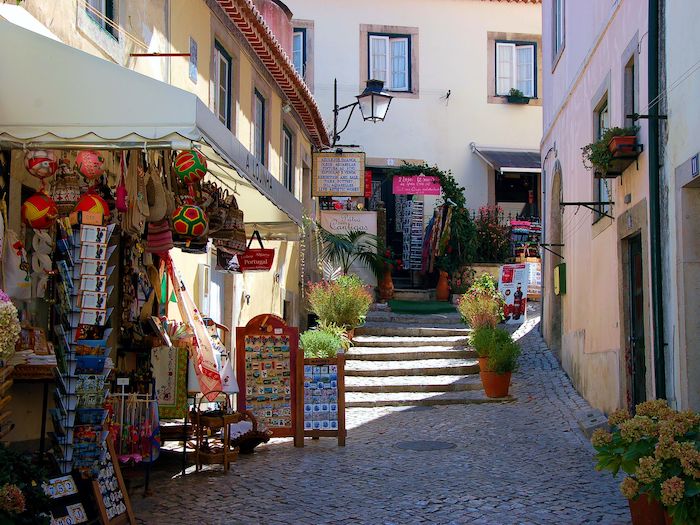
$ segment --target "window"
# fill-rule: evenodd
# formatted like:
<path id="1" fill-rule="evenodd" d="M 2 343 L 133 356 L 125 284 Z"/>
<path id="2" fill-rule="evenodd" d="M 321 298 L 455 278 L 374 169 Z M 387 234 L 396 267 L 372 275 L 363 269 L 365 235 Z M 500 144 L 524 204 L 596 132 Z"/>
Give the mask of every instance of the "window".
<path id="1" fill-rule="evenodd" d="M 215 62 L 214 75 L 214 84 L 215 88 L 214 105 L 215 113 L 221 122 L 229 128 L 231 127 L 231 102 L 232 98 L 231 93 L 231 77 L 232 61 L 231 57 L 218 42 L 215 42 L 214 57 Z"/>
<path id="2" fill-rule="evenodd" d="M 496 42 L 496 96 L 507 96 L 512 88 L 518 89 L 527 97 L 534 98 L 536 94 L 536 63 L 535 54 L 537 45 L 533 42 L 520 43 L 512 42 Z"/>
<path id="3" fill-rule="evenodd" d="M 254 139 L 253 143 L 254 151 L 254 155 L 259 162 L 264 165 L 266 160 L 265 149 L 265 110 L 265 100 L 262 94 L 256 89 L 254 96 Z"/>
<path id="4" fill-rule="evenodd" d="M 115 4 L 115 0 L 87 0 L 85 9 L 89 16 L 101 27 L 107 32 L 116 38 L 118 38 L 118 32 L 116 29 Z"/>
<path id="5" fill-rule="evenodd" d="M 285 127 L 283 127 L 282 164 L 282 173 L 284 186 L 291 192 L 294 193 L 294 174 L 293 151 L 293 138 L 291 132 Z"/>
<path id="6" fill-rule="evenodd" d="M 625 127 L 631 127 L 635 125 L 635 121 L 627 115 L 635 114 L 637 110 L 637 92 L 636 94 L 637 84 L 635 62 L 634 55 L 626 65 L 624 71 L 624 111 Z"/>
<path id="7" fill-rule="evenodd" d="M 607 95 L 596 111 L 596 140 L 601 139 L 606 130 L 610 128 L 610 116 Z M 607 179 L 603 178 L 594 178 L 594 200 L 598 202 L 609 202 L 611 197 Z M 612 207 L 608 204 L 603 205 L 598 205 L 596 208 L 601 212 L 610 214 Z M 604 217 L 599 213 L 594 213 L 594 222 Z"/>
<path id="8" fill-rule="evenodd" d="M 553 0 L 553 11 L 552 15 L 553 29 L 553 61 L 557 61 L 556 60 L 563 49 L 565 44 L 565 23 L 564 0 Z"/>
<path id="9" fill-rule="evenodd" d="M 370 79 L 382 80 L 385 84 L 385 89 L 392 91 L 410 91 L 411 76 L 410 67 L 410 35 L 395 35 L 369 34 L 368 74 Z"/>
<path id="10" fill-rule="evenodd" d="M 303 78 L 305 76 L 306 68 L 306 29 L 302 28 L 295 28 L 293 34 L 293 63 L 296 70 Z"/>

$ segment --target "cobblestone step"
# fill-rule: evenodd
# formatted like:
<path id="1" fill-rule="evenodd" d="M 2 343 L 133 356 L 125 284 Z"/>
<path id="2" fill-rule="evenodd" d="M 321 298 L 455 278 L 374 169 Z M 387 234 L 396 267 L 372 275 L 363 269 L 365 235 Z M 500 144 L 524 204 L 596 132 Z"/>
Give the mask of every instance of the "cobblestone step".
<path id="1" fill-rule="evenodd" d="M 451 375 L 466 375 L 478 373 L 479 369 L 477 359 L 428 359 L 426 360 L 392 361 L 374 361 L 352 360 L 347 362 L 345 370 L 347 376 L 379 377 L 402 376 L 428 376 Z"/>
<path id="2" fill-rule="evenodd" d="M 415 324 L 406 324 L 379 322 L 370 322 L 355 329 L 355 335 L 394 336 L 412 337 L 453 336 L 468 336 L 471 331 L 462 324 L 446 324 L 433 327 L 429 326 L 418 326 Z"/>
<path id="3" fill-rule="evenodd" d="M 373 347 L 355 346 L 350 348 L 346 355 L 346 360 L 361 360 L 382 361 L 409 360 L 475 358 L 477 353 L 472 349 L 464 346 L 429 346 L 407 347 Z"/>
<path id="4" fill-rule="evenodd" d="M 367 313 L 366 322 L 393 323 L 405 324 L 417 326 L 424 326 L 451 325 L 462 323 L 461 316 L 457 313 L 433 314 L 422 315 L 410 314 L 399 314 L 386 310 L 373 310 Z"/>
<path id="5" fill-rule="evenodd" d="M 481 391 L 466 391 L 462 392 L 434 393 L 409 393 L 405 392 L 397 393 L 346 393 L 346 407 L 350 408 L 357 407 L 406 406 L 421 406 L 467 404 L 494 403 L 515 400 L 511 395 L 505 398 L 489 398 Z"/>
<path id="6" fill-rule="evenodd" d="M 449 375 L 439 375 L 437 376 L 404 376 L 382 377 L 347 377 L 345 384 L 347 392 L 380 393 L 413 392 L 444 392 L 481 390 L 482 386 L 480 378 L 476 375 L 461 376 Z"/>
<path id="7" fill-rule="evenodd" d="M 408 347 L 431 346 L 442 346 L 451 347 L 468 345 L 468 339 L 465 335 L 451 336 L 422 336 L 418 337 L 410 336 L 388 336 L 366 335 L 360 335 L 353 338 L 353 342 L 356 346 L 367 347 Z"/>

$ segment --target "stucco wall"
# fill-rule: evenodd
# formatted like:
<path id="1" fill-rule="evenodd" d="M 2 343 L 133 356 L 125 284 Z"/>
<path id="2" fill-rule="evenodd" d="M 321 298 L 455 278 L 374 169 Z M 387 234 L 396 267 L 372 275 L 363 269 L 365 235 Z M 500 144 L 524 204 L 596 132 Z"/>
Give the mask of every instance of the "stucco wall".
<path id="1" fill-rule="evenodd" d="M 624 350 L 627 343 L 624 326 L 627 321 L 626 284 L 629 278 L 623 265 L 626 243 L 620 239 L 641 232 L 645 267 L 645 336 L 649 360 L 651 344 L 648 248 L 645 220 L 640 220 L 635 230 L 620 221 L 626 212 L 641 203 L 641 216 L 646 215 L 646 201 L 648 194 L 647 157 L 644 151 L 620 178 L 609 180 L 614 219 L 603 218 L 595 223 L 593 211 L 571 206 L 562 208 L 561 225 L 563 247 L 559 249 L 567 265 L 567 292 L 562 298 L 562 363 L 577 387 L 594 406 L 609 411 L 622 405 L 626 395 L 626 370 L 624 364 Z M 646 6 L 634 0 L 575 2 L 567 2 L 565 48 L 554 68 L 552 61 L 552 0 L 543 1 L 544 109 L 544 132 L 541 151 L 543 157 L 553 148 L 544 167 L 548 172 L 544 199 L 548 206 L 557 205 L 559 198 L 552 193 L 554 163 L 559 162 L 562 174 L 562 198 L 564 202 L 594 201 L 594 176 L 582 165 L 581 148 L 594 140 L 596 128 L 594 111 L 602 95 L 607 91 L 611 126 L 624 126 L 623 88 L 624 68 L 629 56 L 635 57 L 638 77 L 637 101 L 642 114 L 647 102 L 647 42 L 642 39 L 647 27 Z M 545 265 L 545 335 L 551 339 L 553 315 L 546 308 L 552 308 L 552 267 L 560 261 L 548 255 Z M 647 394 L 653 396 L 653 368 L 647 359 Z M 646 146 L 648 142 L 647 123 L 640 120 L 639 141 Z M 554 225 L 545 225 L 550 243 Z"/>
<path id="2" fill-rule="evenodd" d="M 419 159 L 451 171 L 466 188 L 468 205 L 476 208 L 488 201 L 488 174 L 485 164 L 468 149 L 471 142 L 483 145 L 537 150 L 541 133 L 541 108 L 533 104 L 526 106 L 487 103 L 488 71 L 487 32 L 507 32 L 540 35 L 540 5 L 462 0 L 389 0 L 378 2 L 369 0 L 341 1 L 289 0 L 288 4 L 297 19 L 314 20 L 313 35 L 314 92 L 326 121 L 332 125 L 333 79 L 338 78 L 338 105 L 351 103 L 364 87 L 364 79 L 360 79 L 361 47 L 361 25 L 366 24 L 418 28 L 418 71 L 412 71 L 419 82 L 418 97 L 396 94 L 384 123 L 365 123 L 356 113 L 339 141 L 343 144 L 357 144 L 371 157 L 402 159 Z M 433 199 L 426 199 L 426 210 L 431 214 Z M 347 115 L 344 111 L 339 124 L 341 128 Z"/>

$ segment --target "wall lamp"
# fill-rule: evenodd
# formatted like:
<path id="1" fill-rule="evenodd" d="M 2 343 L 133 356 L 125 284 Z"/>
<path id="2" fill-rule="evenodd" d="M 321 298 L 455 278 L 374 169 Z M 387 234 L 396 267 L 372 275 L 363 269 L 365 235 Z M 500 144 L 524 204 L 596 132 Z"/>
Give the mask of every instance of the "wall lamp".
<path id="1" fill-rule="evenodd" d="M 356 96 L 357 101 L 348 105 L 338 106 L 337 97 L 337 78 L 334 81 L 334 104 L 333 115 L 334 115 L 332 140 L 331 147 L 336 146 L 342 132 L 348 127 L 350 120 L 355 108 L 359 106 L 363 119 L 374 123 L 383 121 L 388 111 L 393 96 L 383 91 L 384 81 L 371 79 L 367 81 L 365 89 L 360 95 Z M 346 109 L 351 109 L 346 121 L 342 129 L 338 130 L 338 119 L 339 113 Z"/>

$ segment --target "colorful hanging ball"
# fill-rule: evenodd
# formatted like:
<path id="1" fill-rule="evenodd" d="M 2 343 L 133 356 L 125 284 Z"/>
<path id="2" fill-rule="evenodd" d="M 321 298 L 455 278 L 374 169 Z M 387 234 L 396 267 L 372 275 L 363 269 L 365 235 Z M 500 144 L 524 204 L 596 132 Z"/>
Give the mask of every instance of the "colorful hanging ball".
<path id="1" fill-rule="evenodd" d="M 25 153 L 25 168 L 30 174 L 42 180 L 53 176 L 58 168 L 58 160 L 56 154 L 50 150 L 32 150 Z"/>
<path id="2" fill-rule="evenodd" d="M 106 201 L 98 195 L 94 193 L 87 193 L 81 197 L 77 203 L 74 209 L 75 212 L 87 212 L 101 214 L 105 217 L 109 217 L 110 213 L 109 207 Z"/>
<path id="3" fill-rule="evenodd" d="M 175 159 L 174 168 L 177 175 L 184 184 L 193 184 L 203 179 L 207 172 L 207 159 L 203 154 L 196 150 L 186 150 L 180 152 Z"/>
<path id="4" fill-rule="evenodd" d="M 105 172 L 104 164 L 105 160 L 99 152 L 94 150 L 83 150 L 78 153 L 76 157 L 76 168 L 79 173 L 83 175 L 86 179 L 91 180 L 101 177 Z"/>
<path id="5" fill-rule="evenodd" d="M 58 215 L 58 210 L 55 201 L 43 192 L 39 190 L 22 203 L 21 214 L 23 222 L 34 229 L 41 230 L 50 228 L 54 223 Z"/>
<path id="6" fill-rule="evenodd" d="M 200 237 L 206 233 L 208 225 L 208 219 L 206 214 L 200 207 L 191 205 L 181 205 L 173 213 L 172 220 L 174 231 L 179 235 L 183 237 L 193 238 Z"/>

